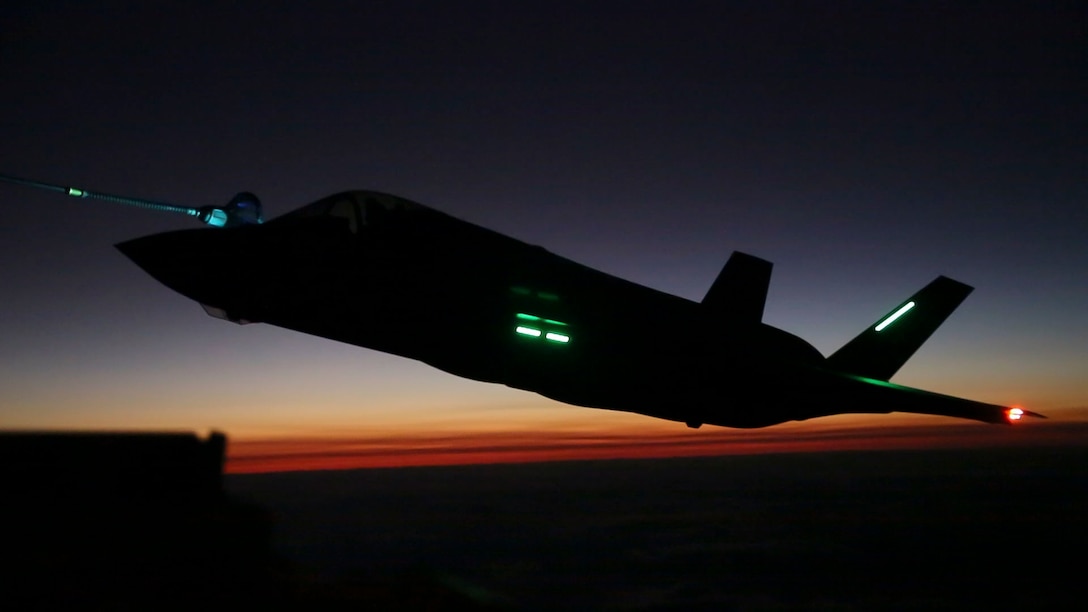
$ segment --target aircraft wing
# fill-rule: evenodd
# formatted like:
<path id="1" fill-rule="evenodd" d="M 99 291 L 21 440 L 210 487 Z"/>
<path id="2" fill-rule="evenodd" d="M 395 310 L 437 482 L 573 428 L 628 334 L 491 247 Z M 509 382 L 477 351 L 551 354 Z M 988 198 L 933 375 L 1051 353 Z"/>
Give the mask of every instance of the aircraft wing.
<path id="1" fill-rule="evenodd" d="M 867 391 L 857 394 L 873 405 L 878 405 L 883 409 L 879 412 L 901 412 L 936 415 L 970 419 L 995 424 L 1011 424 L 1025 417 L 1047 418 L 1044 415 L 1026 410 L 1018 406 L 1004 406 L 975 401 L 927 391 L 866 377 L 849 374 L 842 375 Z"/>

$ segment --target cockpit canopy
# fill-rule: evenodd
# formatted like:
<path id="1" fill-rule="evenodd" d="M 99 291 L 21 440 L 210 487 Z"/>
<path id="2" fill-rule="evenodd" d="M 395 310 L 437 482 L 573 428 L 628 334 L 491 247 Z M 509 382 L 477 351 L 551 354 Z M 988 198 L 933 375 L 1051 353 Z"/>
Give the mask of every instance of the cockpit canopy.
<path id="1" fill-rule="evenodd" d="M 351 233 L 356 233 L 363 227 L 381 224 L 383 220 L 396 213 L 430 210 L 425 206 L 393 195 L 371 191 L 356 190 L 338 193 L 283 215 L 272 221 L 289 220 L 297 220 L 322 217 L 340 218 L 346 220 Z"/>

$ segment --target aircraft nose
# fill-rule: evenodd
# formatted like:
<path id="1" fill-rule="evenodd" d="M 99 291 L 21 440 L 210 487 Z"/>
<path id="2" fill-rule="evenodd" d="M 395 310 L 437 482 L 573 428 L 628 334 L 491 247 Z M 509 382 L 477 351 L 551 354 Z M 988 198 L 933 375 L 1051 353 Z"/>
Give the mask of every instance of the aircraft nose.
<path id="1" fill-rule="evenodd" d="M 190 298 L 203 303 L 216 303 L 225 282 L 222 267 L 231 260 L 224 251 L 225 244 L 221 237 L 222 230 L 202 229 L 194 229 L 170 232 L 142 237 L 117 244 L 116 248 L 154 278 L 168 287 Z"/>

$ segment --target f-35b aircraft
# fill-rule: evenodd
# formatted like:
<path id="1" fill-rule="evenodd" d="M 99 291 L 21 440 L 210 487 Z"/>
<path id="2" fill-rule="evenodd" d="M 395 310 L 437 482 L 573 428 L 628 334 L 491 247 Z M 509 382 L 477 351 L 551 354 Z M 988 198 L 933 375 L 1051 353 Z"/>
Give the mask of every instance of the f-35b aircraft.
<path id="1" fill-rule="evenodd" d="M 828 358 L 799 337 L 761 322 L 772 263 L 735 251 L 700 303 L 629 282 L 400 197 L 372 191 L 338 193 L 263 223 L 259 199 L 244 192 L 222 207 L 191 208 L 0 176 L 2 180 L 61 192 L 193 216 L 213 227 L 166 232 L 121 243 L 117 247 L 158 281 L 202 305 L 209 314 L 237 323 L 261 322 L 420 361 L 457 376 L 515 387 L 578 406 L 633 412 L 687 424 L 753 428 L 835 414 L 909 412 L 1008 424 L 1036 414 L 1018 407 L 989 404 L 896 385 L 888 381 L 973 289 L 943 275 L 893 308 Z"/>

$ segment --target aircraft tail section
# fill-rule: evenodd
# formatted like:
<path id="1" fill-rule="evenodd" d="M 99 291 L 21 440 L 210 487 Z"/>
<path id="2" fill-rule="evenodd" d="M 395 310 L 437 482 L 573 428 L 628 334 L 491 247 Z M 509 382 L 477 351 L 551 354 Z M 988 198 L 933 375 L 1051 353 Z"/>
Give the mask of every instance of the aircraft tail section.
<path id="1" fill-rule="evenodd" d="M 713 310 L 716 314 L 730 321 L 739 321 L 755 323 L 761 322 L 771 275 L 773 263 L 744 253 L 734 251 L 702 301 L 703 308 Z"/>
<path id="2" fill-rule="evenodd" d="M 940 276 L 907 300 L 898 305 L 863 332 L 826 359 L 828 366 L 839 371 L 887 382 L 972 291 L 972 287 L 949 278 Z"/>

